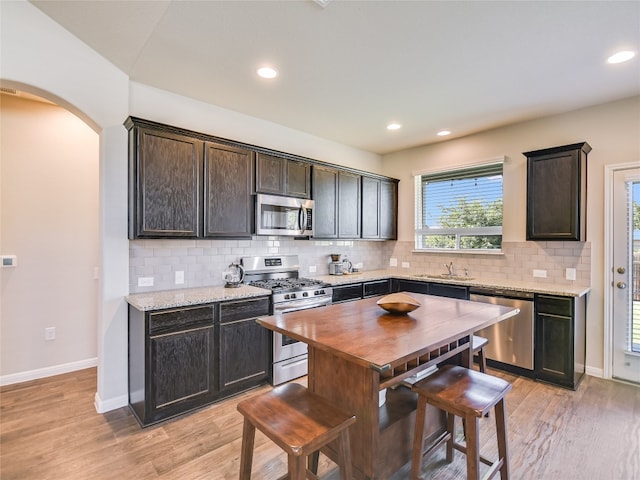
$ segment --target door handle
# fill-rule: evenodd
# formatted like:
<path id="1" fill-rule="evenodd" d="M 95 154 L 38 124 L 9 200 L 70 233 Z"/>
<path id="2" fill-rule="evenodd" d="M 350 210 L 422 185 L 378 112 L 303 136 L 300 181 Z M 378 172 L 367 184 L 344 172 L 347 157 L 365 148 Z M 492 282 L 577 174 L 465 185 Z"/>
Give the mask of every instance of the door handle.
<path id="1" fill-rule="evenodd" d="M 621 289 L 625 289 L 627 286 L 628 285 L 624 282 L 617 282 L 616 284 L 617 288 Z"/>

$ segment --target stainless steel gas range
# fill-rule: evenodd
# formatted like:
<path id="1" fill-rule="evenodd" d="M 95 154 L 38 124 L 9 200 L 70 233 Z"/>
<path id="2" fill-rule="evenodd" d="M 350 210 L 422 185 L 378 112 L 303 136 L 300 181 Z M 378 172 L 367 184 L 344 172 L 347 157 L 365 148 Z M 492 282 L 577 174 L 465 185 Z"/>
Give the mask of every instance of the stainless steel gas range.
<path id="1" fill-rule="evenodd" d="M 299 277 L 299 255 L 272 255 L 269 256 L 242 257 L 241 261 L 245 272 L 244 282 L 256 287 L 272 290 L 272 314 L 280 314 L 332 304 L 332 289 L 329 284 L 313 279 Z M 307 374 L 308 370 L 307 359 L 307 344 L 275 332 L 273 336 L 273 385 L 277 385 Z"/>

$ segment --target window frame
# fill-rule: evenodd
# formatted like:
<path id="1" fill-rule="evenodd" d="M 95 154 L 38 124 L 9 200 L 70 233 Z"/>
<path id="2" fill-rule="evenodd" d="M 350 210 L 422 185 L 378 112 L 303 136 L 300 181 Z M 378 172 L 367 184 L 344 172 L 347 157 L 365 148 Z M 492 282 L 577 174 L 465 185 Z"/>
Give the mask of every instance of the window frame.
<path id="1" fill-rule="evenodd" d="M 504 219 L 504 168 L 505 156 L 493 160 L 444 169 L 429 171 L 424 171 L 413 173 L 415 185 L 414 252 L 432 252 L 502 254 L 502 239 Z M 498 174 L 498 169 L 502 178 L 502 192 L 501 199 L 503 203 L 503 212 L 502 225 L 498 226 L 478 227 L 458 227 L 433 229 L 422 224 L 424 217 L 424 203 L 422 187 L 426 177 L 432 180 L 439 180 L 471 178 L 475 175 L 486 177 Z M 500 235 L 500 248 L 460 248 L 461 238 L 469 236 L 490 236 Z M 455 248 L 427 248 L 422 246 L 424 235 L 455 235 Z"/>

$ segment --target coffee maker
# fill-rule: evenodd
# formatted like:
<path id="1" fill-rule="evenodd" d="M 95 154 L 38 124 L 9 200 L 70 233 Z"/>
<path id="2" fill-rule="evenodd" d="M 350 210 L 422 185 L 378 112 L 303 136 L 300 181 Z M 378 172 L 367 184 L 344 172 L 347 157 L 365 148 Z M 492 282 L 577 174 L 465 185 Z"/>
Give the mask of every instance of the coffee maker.
<path id="1" fill-rule="evenodd" d="M 344 265 L 341 259 L 341 254 L 330 254 L 331 261 L 329 264 L 329 275 L 342 275 L 344 272 L 343 267 L 344 269 Z"/>

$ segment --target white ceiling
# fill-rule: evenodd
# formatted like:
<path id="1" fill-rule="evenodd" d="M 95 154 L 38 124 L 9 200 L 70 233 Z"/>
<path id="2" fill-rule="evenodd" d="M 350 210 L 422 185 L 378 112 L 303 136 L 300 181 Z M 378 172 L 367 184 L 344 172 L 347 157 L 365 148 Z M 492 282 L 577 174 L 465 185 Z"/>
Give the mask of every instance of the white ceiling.
<path id="1" fill-rule="evenodd" d="M 324 8 L 312 0 L 283 1 L 144 1 L 32 0 L 33 4 L 128 74 L 132 80 L 270 121 L 371 152 L 384 153 L 440 140 L 435 132 L 449 128 L 456 137 L 523 120 L 539 117 L 640 94 L 640 58 L 618 65 L 606 65 L 606 57 L 622 49 L 640 51 L 640 1 L 332 1 Z M 281 75 L 270 82 L 256 77 L 255 70 L 266 63 L 276 67 Z M 390 121 L 400 122 L 404 128 L 390 133 L 385 128 Z"/>

